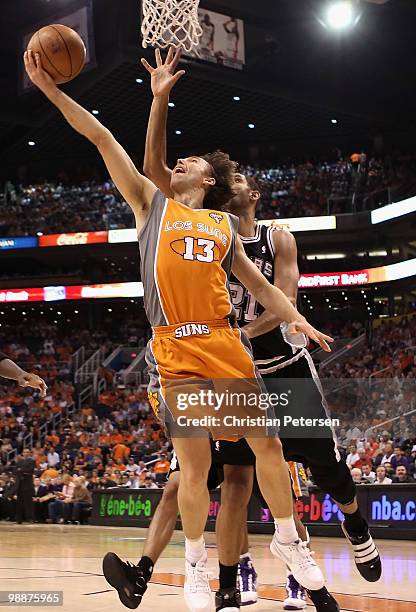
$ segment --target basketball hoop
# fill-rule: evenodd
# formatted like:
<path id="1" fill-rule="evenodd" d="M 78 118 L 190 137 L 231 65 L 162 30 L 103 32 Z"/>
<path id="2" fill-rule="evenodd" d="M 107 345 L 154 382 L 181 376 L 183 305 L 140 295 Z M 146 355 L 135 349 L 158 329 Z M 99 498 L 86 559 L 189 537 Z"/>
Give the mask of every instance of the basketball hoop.
<path id="1" fill-rule="evenodd" d="M 199 23 L 198 16 L 198 10 L 199 0 L 142 0 L 142 18 L 141 31 L 143 39 L 142 44 L 145 49 L 149 45 L 157 46 L 161 48 L 165 48 L 171 46 L 177 48 L 181 47 L 188 52 L 194 51 L 198 44 L 202 33 L 202 29 Z"/>

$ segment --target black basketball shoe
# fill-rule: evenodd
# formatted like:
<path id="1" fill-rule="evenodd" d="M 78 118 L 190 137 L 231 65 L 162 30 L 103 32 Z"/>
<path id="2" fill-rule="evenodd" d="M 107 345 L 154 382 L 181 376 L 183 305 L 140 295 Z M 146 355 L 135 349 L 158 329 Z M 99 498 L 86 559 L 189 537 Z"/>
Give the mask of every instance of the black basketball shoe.
<path id="1" fill-rule="evenodd" d="M 216 591 L 215 600 L 216 612 L 237 612 L 240 610 L 241 602 L 241 598 L 240 591 L 234 587 L 230 589 L 220 589 L 217 593 Z"/>
<path id="2" fill-rule="evenodd" d="M 370 582 L 375 582 L 379 580 L 381 576 L 382 570 L 381 560 L 377 549 L 369 532 L 368 525 L 365 521 L 365 526 L 362 533 L 349 534 L 346 528 L 344 522 L 341 525 L 344 534 L 351 544 L 353 549 L 356 566 L 363 578 Z"/>
<path id="3" fill-rule="evenodd" d="M 315 591 L 311 591 L 307 590 L 308 595 L 315 607 L 317 612 L 339 612 L 340 608 L 336 600 L 328 591 L 324 586 L 322 589 Z"/>
<path id="4" fill-rule="evenodd" d="M 147 589 L 147 585 L 150 575 L 147 577 L 140 568 L 128 562 L 122 560 L 114 553 L 110 552 L 105 555 L 103 562 L 103 573 L 108 583 L 117 590 L 120 600 L 124 606 L 131 609 L 135 609 L 140 605 L 143 595 Z"/>

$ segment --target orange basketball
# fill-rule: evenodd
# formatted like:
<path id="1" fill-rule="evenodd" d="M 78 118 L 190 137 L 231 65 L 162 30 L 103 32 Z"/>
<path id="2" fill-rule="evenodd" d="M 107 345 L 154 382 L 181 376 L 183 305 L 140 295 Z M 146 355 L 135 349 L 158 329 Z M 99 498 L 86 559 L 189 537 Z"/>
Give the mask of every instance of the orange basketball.
<path id="1" fill-rule="evenodd" d="M 29 42 L 27 48 L 41 55 L 42 66 L 54 80 L 58 85 L 69 81 L 76 77 L 81 71 L 84 65 L 86 56 L 86 51 L 85 46 L 81 38 L 76 31 L 62 24 L 55 24 L 46 26 L 35 32 Z"/>

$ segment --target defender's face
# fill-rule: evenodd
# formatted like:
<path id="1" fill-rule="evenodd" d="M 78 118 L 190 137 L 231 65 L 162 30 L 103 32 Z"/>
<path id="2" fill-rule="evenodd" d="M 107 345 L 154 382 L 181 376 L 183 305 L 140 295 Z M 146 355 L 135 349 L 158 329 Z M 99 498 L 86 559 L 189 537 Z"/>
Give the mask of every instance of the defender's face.
<path id="1" fill-rule="evenodd" d="M 250 197 L 251 190 L 244 175 L 239 173 L 235 173 L 232 185 L 232 189 L 235 194 L 227 203 L 223 208 L 226 211 L 236 214 L 240 213 L 250 206 L 251 202 Z"/>
<path id="2" fill-rule="evenodd" d="M 171 187 L 174 192 L 179 193 L 186 193 L 193 189 L 209 186 L 208 179 L 211 178 L 211 168 L 207 161 L 199 157 L 194 156 L 190 157 L 177 159 L 177 163 L 172 172 L 171 179 Z"/>

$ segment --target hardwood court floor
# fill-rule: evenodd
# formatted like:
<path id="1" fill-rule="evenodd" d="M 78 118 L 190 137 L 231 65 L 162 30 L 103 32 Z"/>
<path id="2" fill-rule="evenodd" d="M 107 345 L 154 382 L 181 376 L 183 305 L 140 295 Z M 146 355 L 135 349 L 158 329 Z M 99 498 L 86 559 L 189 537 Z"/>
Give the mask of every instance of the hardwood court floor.
<path id="1" fill-rule="evenodd" d="M 63 611 L 114 612 L 125 610 L 102 576 L 101 559 L 109 549 L 123 557 L 136 562 L 141 552 L 146 531 L 142 529 L 85 526 L 33 525 L 18 525 L 0 522 L 0 591 L 21 590 L 63 590 L 64 596 Z M 349 546 L 344 539 L 314 537 L 312 541 L 318 561 L 325 573 L 328 587 L 338 599 L 343 611 L 360 612 L 416 612 L 416 559 L 414 542 L 382 540 L 378 543 L 383 559 L 384 574 L 379 583 L 367 583 L 358 574 L 352 562 Z M 181 612 L 185 610 L 182 593 L 184 556 L 182 532 L 175 532 L 172 542 L 156 566 L 152 581 L 139 610 L 145 612 L 159 610 L 163 607 L 170 612 Z M 283 565 L 272 557 L 268 548 L 270 536 L 250 535 L 250 544 L 260 582 L 260 600 L 255 606 L 243 609 L 254 612 L 271 612 L 283 609 L 285 573 Z M 209 565 L 213 575 L 217 577 L 217 558 L 214 534 L 207 534 L 206 539 L 209 549 Z M 314 606 L 308 606 L 307 610 L 314 611 Z M 217 587 L 214 580 L 211 587 Z"/>

